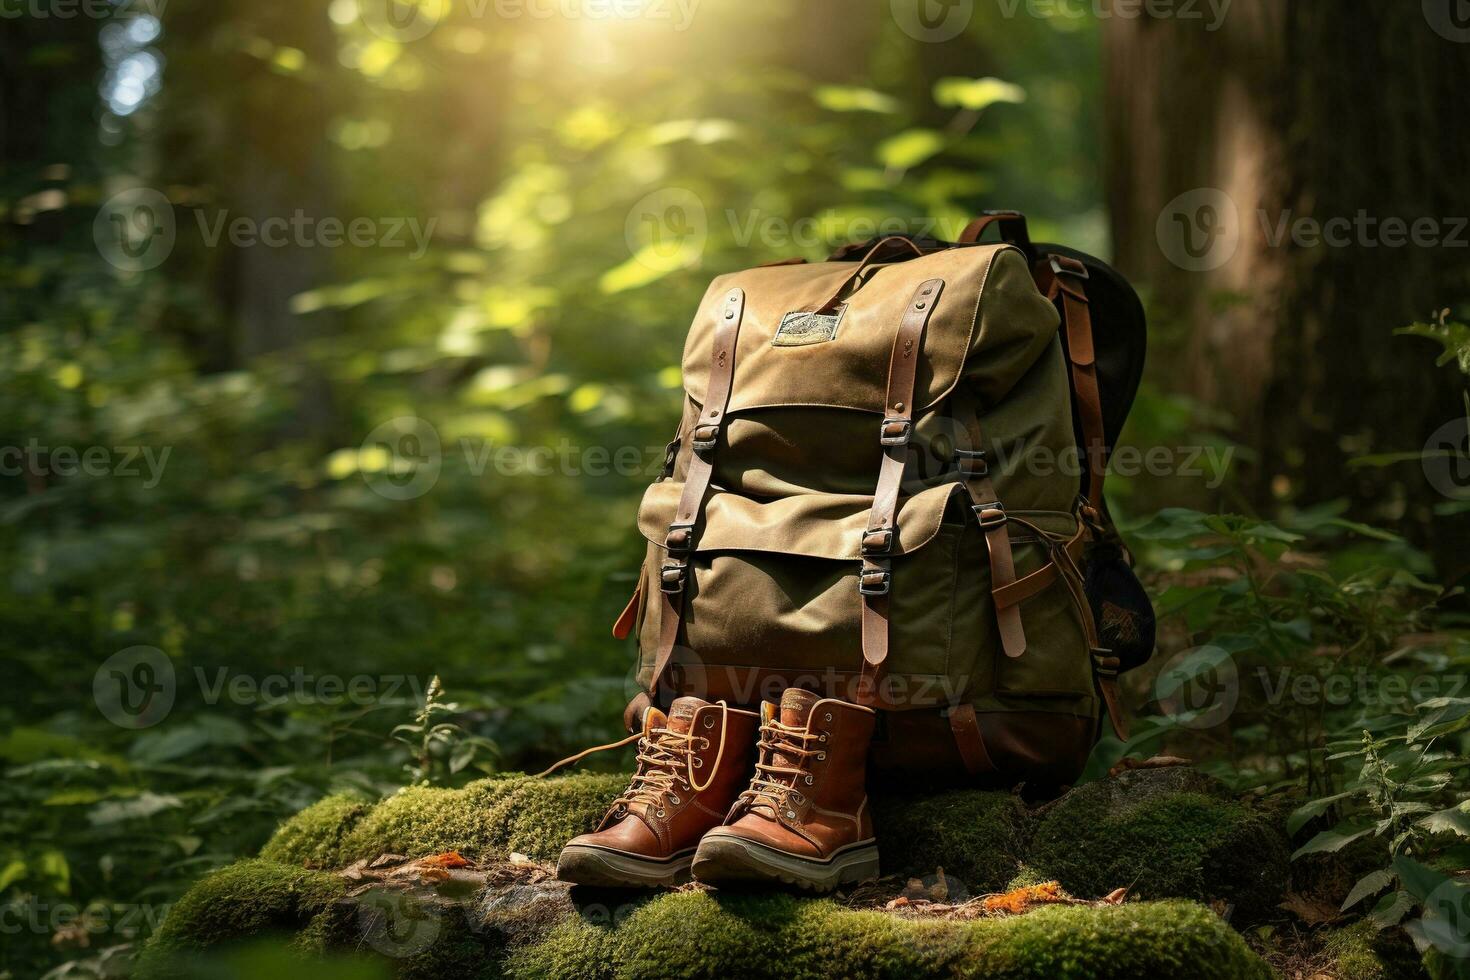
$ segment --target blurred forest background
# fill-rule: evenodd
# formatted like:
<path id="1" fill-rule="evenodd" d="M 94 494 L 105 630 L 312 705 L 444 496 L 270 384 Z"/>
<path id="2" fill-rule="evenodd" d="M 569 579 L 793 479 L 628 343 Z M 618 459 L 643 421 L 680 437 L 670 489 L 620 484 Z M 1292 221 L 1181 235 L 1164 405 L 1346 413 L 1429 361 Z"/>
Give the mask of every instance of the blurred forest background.
<path id="1" fill-rule="evenodd" d="M 0 0 L 0 645 L 7 681 L 0 695 L 0 877 L 6 977 L 125 975 L 128 951 L 191 880 L 258 847 L 278 820 L 332 790 L 385 794 L 410 781 L 456 782 L 527 768 L 612 736 L 630 689 L 631 652 L 607 636 L 642 554 L 632 515 L 677 420 L 679 354 L 690 314 L 714 274 L 796 254 L 815 260 L 891 221 L 949 238 L 981 207 L 1024 209 L 1036 236 L 1109 256 L 1144 292 L 1151 314 L 1150 364 L 1127 444 L 1173 454 L 1109 484 L 1165 618 L 1159 657 L 1129 688 L 1142 720 L 1131 746 L 1103 743 L 1094 773 L 1126 753 L 1187 753 L 1245 790 L 1301 796 L 1297 828 L 1317 851 L 1372 841 L 1384 876 L 1359 900 L 1387 925 L 1408 921 L 1424 897 L 1387 862 L 1406 855 L 1441 874 L 1467 864 L 1462 750 L 1470 717 L 1464 611 L 1469 269 L 1462 216 L 1470 214 L 1470 135 L 1459 126 L 1470 43 L 1416 5 L 1244 0 L 1184 16 L 1099 16 L 1084 4 L 719 0 L 568 4 L 373 0 Z M 1343 701 L 1269 699 L 1279 671 L 1372 680 Z M 1341 245 L 1298 233 L 1297 222 L 1365 215 Z M 1388 219 L 1430 219 L 1437 236 L 1389 245 Z M 1184 699 L 1200 685 L 1233 693 L 1224 715 Z"/>

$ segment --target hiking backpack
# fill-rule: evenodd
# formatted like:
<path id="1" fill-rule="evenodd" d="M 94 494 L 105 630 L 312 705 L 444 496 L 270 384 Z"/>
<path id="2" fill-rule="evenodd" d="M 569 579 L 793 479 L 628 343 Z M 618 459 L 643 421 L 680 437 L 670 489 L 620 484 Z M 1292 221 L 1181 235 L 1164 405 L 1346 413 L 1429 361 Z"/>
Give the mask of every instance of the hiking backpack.
<path id="1" fill-rule="evenodd" d="M 842 248 L 823 264 L 794 259 L 721 276 L 710 284 L 683 351 L 684 413 L 661 477 L 645 493 L 636 522 L 648 545 L 637 590 L 613 630 L 619 639 L 637 633 L 639 694 L 624 717 L 634 731 L 645 707 L 688 694 L 750 708 L 795 685 L 880 709 L 873 769 L 931 781 L 946 774 L 994 784 L 1067 784 L 1081 772 L 1107 713 L 1121 738 L 1126 731 L 1115 680 L 1152 653 L 1154 614 L 1108 517 L 1102 494 L 1106 464 L 1139 386 L 1146 342 L 1143 308 L 1128 282 L 1098 259 L 1064 247 L 1031 244 L 1022 214 L 986 211 L 953 243 L 900 235 Z M 980 242 L 993 225 L 1001 241 Z"/>

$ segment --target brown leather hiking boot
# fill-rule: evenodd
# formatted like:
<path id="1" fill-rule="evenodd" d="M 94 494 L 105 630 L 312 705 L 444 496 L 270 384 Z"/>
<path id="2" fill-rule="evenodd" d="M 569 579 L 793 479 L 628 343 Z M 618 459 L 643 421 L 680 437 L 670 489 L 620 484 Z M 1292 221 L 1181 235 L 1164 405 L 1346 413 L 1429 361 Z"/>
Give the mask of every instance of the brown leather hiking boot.
<path id="1" fill-rule="evenodd" d="M 876 719 L 874 710 L 796 689 L 787 689 L 781 700 L 778 719 L 773 704 L 764 705 L 755 776 L 732 808 L 724 824 L 705 835 L 694 857 L 692 873 L 698 881 L 715 884 L 776 880 L 807 889 L 823 891 L 878 875 L 878 855 L 865 792 L 866 758 Z"/>
<path id="2" fill-rule="evenodd" d="M 638 766 L 628 789 L 615 800 L 595 832 L 572 839 L 560 853 L 557 872 L 559 879 L 579 884 L 609 887 L 648 887 L 672 885 L 686 877 L 697 843 L 707 830 L 719 825 L 749 778 L 754 756 L 758 715 L 692 697 L 675 699 L 667 716 L 656 708 L 647 709 L 638 754 Z"/>

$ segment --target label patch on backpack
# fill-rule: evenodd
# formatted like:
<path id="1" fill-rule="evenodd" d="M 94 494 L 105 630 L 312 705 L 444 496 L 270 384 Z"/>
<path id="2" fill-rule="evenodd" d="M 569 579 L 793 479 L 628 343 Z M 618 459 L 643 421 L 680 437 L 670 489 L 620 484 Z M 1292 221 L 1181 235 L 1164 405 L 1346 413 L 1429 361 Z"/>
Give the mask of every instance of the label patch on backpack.
<path id="1" fill-rule="evenodd" d="M 846 310 L 845 304 L 832 314 L 826 314 L 798 311 L 788 313 L 784 316 L 772 342 L 773 347 L 796 347 L 828 342 L 835 339 L 842 317 Z"/>

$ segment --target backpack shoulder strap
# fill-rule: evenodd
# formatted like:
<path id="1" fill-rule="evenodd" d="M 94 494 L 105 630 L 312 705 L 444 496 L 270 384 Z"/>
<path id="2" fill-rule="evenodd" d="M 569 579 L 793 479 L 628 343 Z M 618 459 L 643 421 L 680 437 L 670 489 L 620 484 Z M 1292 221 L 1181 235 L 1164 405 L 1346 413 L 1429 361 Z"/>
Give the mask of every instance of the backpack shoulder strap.
<path id="1" fill-rule="evenodd" d="M 1058 305 L 1067 339 L 1067 349 L 1083 441 L 1083 447 L 1087 468 L 1087 500 L 1094 508 L 1101 508 L 1103 487 L 1106 471 L 1106 445 L 1101 398 L 1096 368 L 1090 306 L 1085 287 L 1089 274 L 1082 261 L 1052 253 L 1038 262 L 1035 271 L 1038 285 L 1051 301 Z"/>

